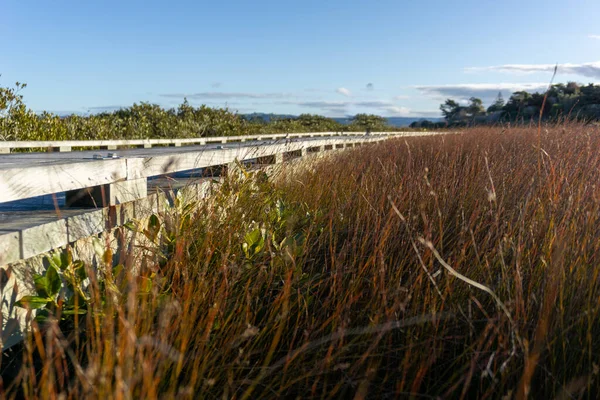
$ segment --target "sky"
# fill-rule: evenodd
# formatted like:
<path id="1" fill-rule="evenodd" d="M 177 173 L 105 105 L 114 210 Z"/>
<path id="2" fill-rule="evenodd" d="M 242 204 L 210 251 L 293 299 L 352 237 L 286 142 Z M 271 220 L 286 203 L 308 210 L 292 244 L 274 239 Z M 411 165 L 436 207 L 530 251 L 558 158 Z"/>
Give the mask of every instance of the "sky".
<path id="1" fill-rule="evenodd" d="M 22 93 L 28 106 L 36 111 L 91 113 L 116 109 L 144 101 L 175 108 L 186 97 L 191 104 L 227 108 L 242 113 L 260 112 L 292 114 L 311 113 L 337 117 L 362 113 L 408 117 L 440 117 L 439 106 L 447 97 L 462 101 L 476 95 L 489 105 L 500 90 L 506 99 L 516 90 L 543 91 L 550 81 L 555 63 L 560 64 L 555 82 L 600 83 L 600 0 L 506 0 L 500 1 L 448 0 L 350 0 L 256 1 L 120 0 L 84 1 L 0 0 L 0 86 L 11 86 L 17 81 L 29 84 Z"/>

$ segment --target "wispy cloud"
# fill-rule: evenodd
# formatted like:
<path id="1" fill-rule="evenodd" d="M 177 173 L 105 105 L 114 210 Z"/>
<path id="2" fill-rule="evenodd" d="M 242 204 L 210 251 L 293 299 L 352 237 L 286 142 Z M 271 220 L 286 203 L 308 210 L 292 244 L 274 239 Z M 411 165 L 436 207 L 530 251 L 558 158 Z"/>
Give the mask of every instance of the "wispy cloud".
<path id="1" fill-rule="evenodd" d="M 181 98 L 196 99 L 280 99 L 293 97 L 293 94 L 283 93 L 261 93 L 239 92 L 200 92 L 198 93 L 172 93 L 160 94 L 161 97 L 183 99 Z"/>
<path id="2" fill-rule="evenodd" d="M 284 103 L 299 106 L 299 107 L 315 109 L 330 115 L 340 116 L 344 115 L 348 112 L 348 108 L 351 104 L 351 102 L 335 101 L 305 101 L 293 102 L 289 101 Z"/>
<path id="3" fill-rule="evenodd" d="M 413 87 L 425 95 L 437 99 L 451 98 L 459 100 L 466 100 L 472 97 L 478 97 L 485 101 L 491 100 L 495 98 L 499 92 L 506 96 L 516 91 L 541 92 L 546 90 L 548 83 L 495 83 L 491 84 L 467 84 L 445 85 L 437 85 L 417 86 Z"/>
<path id="4" fill-rule="evenodd" d="M 465 72 L 489 71 L 519 74 L 525 74 L 539 72 L 553 72 L 556 64 L 506 64 L 506 65 L 483 67 L 471 67 L 465 68 Z M 578 75 L 595 78 L 600 78 L 600 61 L 587 63 L 577 64 L 569 63 L 558 65 L 558 73 Z"/>
<path id="5" fill-rule="evenodd" d="M 343 87 L 341 87 L 337 89 L 336 90 L 337 93 L 347 97 L 351 97 L 352 96 L 352 92 L 348 89 Z"/>
<path id="6" fill-rule="evenodd" d="M 220 82 L 213 82 L 211 85 L 211 87 L 217 89 L 215 88 L 219 88 L 223 86 L 224 85 Z"/>
<path id="7" fill-rule="evenodd" d="M 600 40 L 600 35 L 599 35 L 592 34 L 587 36 L 592 39 Z"/>
<path id="8" fill-rule="evenodd" d="M 349 89 L 341 87 L 335 91 L 348 99 L 338 101 L 322 99 L 317 96 L 304 96 L 300 94 L 293 94 L 280 92 L 274 93 L 244 92 L 232 92 L 216 91 L 181 93 L 165 93 L 158 95 L 172 102 L 179 102 L 186 98 L 192 102 L 201 103 L 216 107 L 221 107 L 262 108 L 268 105 L 275 105 L 279 107 L 284 105 L 293 106 L 303 109 L 308 109 L 312 112 L 329 116 L 341 116 L 364 112 L 387 116 L 419 117 L 424 116 L 437 116 L 438 112 L 429 111 L 419 112 L 410 109 L 395 101 L 405 99 L 402 95 L 392 100 L 371 99 L 367 97 L 354 96 Z M 329 93 L 331 95 L 331 88 Z"/>
<path id="9" fill-rule="evenodd" d="M 440 111 L 415 111 L 388 101 L 374 100 L 376 101 L 312 101 L 286 102 L 286 104 L 293 104 L 305 108 L 316 109 L 318 112 L 330 115 L 341 116 L 351 114 L 358 112 L 370 112 L 389 117 L 439 117 Z"/>

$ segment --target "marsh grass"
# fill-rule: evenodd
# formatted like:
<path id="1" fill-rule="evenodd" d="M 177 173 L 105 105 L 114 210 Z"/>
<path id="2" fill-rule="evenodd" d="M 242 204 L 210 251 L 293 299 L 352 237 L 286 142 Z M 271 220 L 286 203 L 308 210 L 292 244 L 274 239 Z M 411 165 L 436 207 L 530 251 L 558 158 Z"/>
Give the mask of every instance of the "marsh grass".
<path id="1" fill-rule="evenodd" d="M 316 161 L 307 168 L 282 169 L 274 180 L 259 172 L 231 176 L 212 199 L 199 204 L 186 229 L 177 231 L 168 259 L 146 266 L 140 273 L 153 279 L 152 291 L 140 296 L 139 277 L 123 275 L 121 296 L 103 296 L 100 286 L 92 291 L 97 296 L 96 309 L 76 323 L 85 327 L 82 334 L 60 331 L 58 323 L 33 328 L 25 343 L 20 375 L 2 388 L 7 396 L 18 394 L 33 398 L 167 398 L 404 398 L 408 397 L 479 398 L 523 397 L 550 398 L 594 398 L 597 392 L 600 357 L 600 259 L 600 128 L 580 125 L 544 126 L 539 136 L 536 128 L 473 128 L 460 135 L 398 139 L 346 151 Z"/>

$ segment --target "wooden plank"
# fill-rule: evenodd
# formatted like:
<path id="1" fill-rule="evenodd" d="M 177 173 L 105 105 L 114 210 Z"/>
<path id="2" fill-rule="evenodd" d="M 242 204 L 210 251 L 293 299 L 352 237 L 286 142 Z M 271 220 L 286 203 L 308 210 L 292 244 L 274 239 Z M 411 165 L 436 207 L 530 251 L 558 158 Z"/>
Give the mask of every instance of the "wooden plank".
<path id="1" fill-rule="evenodd" d="M 20 258 L 20 239 L 18 231 L 10 230 L 0 230 L 0 266 L 6 265 L 18 261 Z"/>
<path id="2" fill-rule="evenodd" d="M 69 163 L 51 162 L 30 166 L 0 165 L 0 203 L 43 195 L 107 184 L 127 179 L 127 173 L 126 161 L 121 159 L 114 160 L 82 161 Z"/>
<path id="3" fill-rule="evenodd" d="M 67 232 L 67 243 L 72 243 L 80 239 L 99 234 L 113 227 L 109 218 L 109 207 L 83 212 L 77 215 L 71 215 L 66 218 Z"/>
<path id="4" fill-rule="evenodd" d="M 58 219 L 54 220 L 46 218 L 44 222 L 37 222 L 31 221 L 30 226 L 20 230 L 21 250 L 20 258 L 26 259 L 65 245 L 68 243 L 68 239 L 66 219 Z"/>
<path id="5" fill-rule="evenodd" d="M 290 143 L 266 144 L 258 146 L 234 147 L 220 149 L 207 151 L 197 151 L 174 154 L 159 155 L 151 157 L 139 158 L 129 158 L 127 167 L 128 169 L 127 175 L 132 179 L 161 175 L 188 170 L 220 165 L 224 165 L 237 160 L 243 161 L 302 149 L 307 146 L 306 142 L 288 142 Z M 316 146 L 330 144 L 335 140 L 327 139 L 320 140 L 311 140 L 310 146 Z"/>

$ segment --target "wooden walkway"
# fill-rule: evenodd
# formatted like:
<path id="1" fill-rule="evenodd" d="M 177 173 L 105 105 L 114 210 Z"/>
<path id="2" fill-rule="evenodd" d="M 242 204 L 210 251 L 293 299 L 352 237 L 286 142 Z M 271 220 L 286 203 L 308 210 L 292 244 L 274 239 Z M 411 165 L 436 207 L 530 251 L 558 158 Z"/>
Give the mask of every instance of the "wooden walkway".
<path id="1" fill-rule="evenodd" d="M 107 222 L 108 215 L 115 212 L 114 207 L 139 208 L 145 203 L 153 203 L 151 197 L 156 187 L 165 187 L 178 182 L 170 180 L 175 174 L 181 177 L 198 176 L 207 169 L 224 168 L 236 161 L 264 164 L 274 164 L 309 154 L 357 146 L 387 139 L 393 136 L 418 136 L 439 134 L 434 132 L 376 132 L 371 134 L 326 132 L 317 133 L 186 139 L 130 141 L 48 142 L 0 142 L 0 266 L 38 255 L 127 222 L 123 219 L 108 227 Z M 47 152 L 11 153 L 15 149 L 47 149 Z M 81 148 L 93 148 L 93 150 L 73 151 Z"/>

